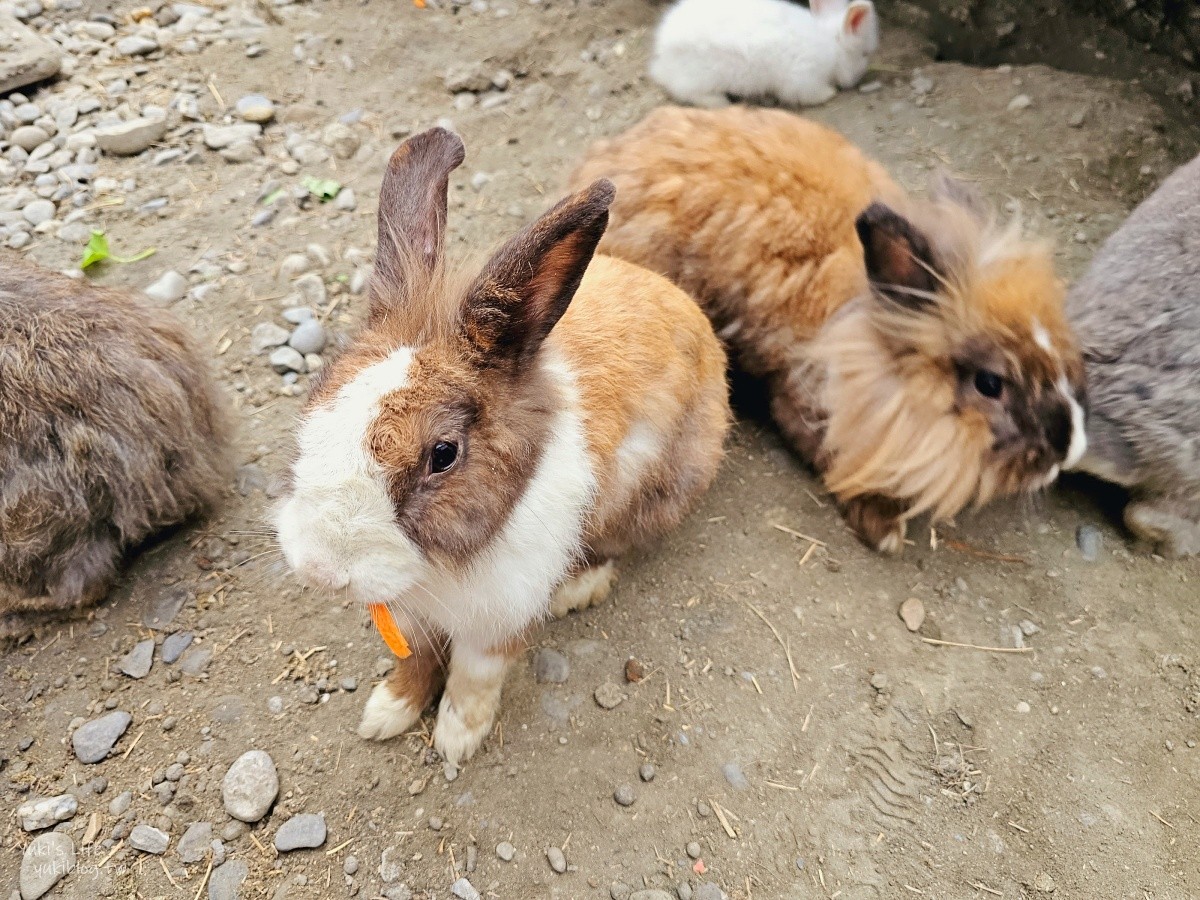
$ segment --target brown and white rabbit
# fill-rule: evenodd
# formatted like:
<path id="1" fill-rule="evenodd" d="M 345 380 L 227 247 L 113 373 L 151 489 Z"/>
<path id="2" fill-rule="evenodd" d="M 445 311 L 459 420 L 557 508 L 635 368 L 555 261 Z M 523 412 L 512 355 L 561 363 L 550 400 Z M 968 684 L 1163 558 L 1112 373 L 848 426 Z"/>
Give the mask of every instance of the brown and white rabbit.
<path id="1" fill-rule="evenodd" d="M 775 421 L 800 455 L 819 469 L 852 528 L 869 546 L 893 553 L 902 549 L 907 520 L 926 511 L 941 520 L 996 496 L 1044 487 L 1085 452 L 1082 363 L 1063 314 L 1063 290 L 1045 245 L 1023 240 L 1016 227 L 997 229 L 983 204 L 960 184 L 942 179 L 927 202 L 912 200 L 883 170 L 838 133 L 787 112 L 736 107 L 722 111 L 661 108 L 622 135 L 595 144 L 574 176 L 575 185 L 608 176 L 619 189 L 602 250 L 664 274 L 697 298 L 745 371 L 767 380 Z"/>
<path id="2" fill-rule="evenodd" d="M 693 300 L 662 278 L 624 261 L 592 256 L 607 223 L 613 185 L 602 180 L 565 199 L 501 247 L 472 280 L 449 277 L 442 261 L 449 175 L 465 158 L 461 139 L 439 127 L 405 141 L 389 161 L 379 198 L 379 239 L 366 328 L 315 384 L 300 425 L 291 488 L 275 519 L 288 564 L 308 584 L 344 590 L 363 604 L 388 604 L 413 651 L 370 696 L 358 733 L 380 741 L 408 730 L 446 681 L 434 733 L 435 747 L 454 764 L 472 756 L 492 727 L 507 664 L 539 621 L 603 600 L 613 579 L 613 558 L 673 527 L 707 489 L 718 468 L 729 420 L 724 352 Z"/>
<path id="3" fill-rule="evenodd" d="M 102 288 L 7 257 L 0 262 L 0 638 L 21 638 L 45 616 L 94 604 L 106 595 L 127 552 L 160 531 L 213 507 L 228 482 L 227 425 L 223 406 L 207 367 L 174 315 L 116 290 Z"/>

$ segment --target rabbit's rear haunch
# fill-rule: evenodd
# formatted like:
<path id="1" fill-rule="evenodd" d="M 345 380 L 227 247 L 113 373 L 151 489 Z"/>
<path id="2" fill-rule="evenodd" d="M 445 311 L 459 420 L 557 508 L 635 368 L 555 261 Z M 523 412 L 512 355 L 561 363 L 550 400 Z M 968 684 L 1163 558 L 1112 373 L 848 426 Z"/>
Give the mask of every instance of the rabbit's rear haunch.
<path id="1" fill-rule="evenodd" d="M 358 732 L 366 738 L 386 739 L 408 730 L 445 684 L 433 739 L 436 747 L 452 763 L 471 756 L 491 729 L 507 664 L 539 621 L 599 602 L 611 587 L 614 557 L 663 535 L 696 503 L 716 474 L 729 421 L 723 350 L 694 301 L 662 278 L 624 261 L 592 256 L 606 225 L 614 188 L 602 180 L 565 199 L 504 245 L 473 279 L 454 277 L 442 262 L 449 175 L 465 158 L 461 140 L 441 128 L 407 140 L 392 157 L 380 192 L 379 241 L 366 328 L 315 384 L 299 428 L 291 491 L 275 516 L 282 550 L 300 579 L 314 586 L 344 590 L 363 604 L 388 604 L 412 651 L 370 697 Z"/>
<path id="2" fill-rule="evenodd" d="M 906 521 L 924 512 L 942 520 L 996 496 L 1044 487 L 1083 454 L 1083 366 L 1062 312 L 1062 289 L 1045 246 L 1024 240 L 1015 228 L 998 229 L 975 193 L 946 178 L 935 184 L 932 198 L 916 202 L 840 134 L 786 112 L 734 107 L 723 111 L 660 108 L 624 134 L 595 145 L 575 176 L 575 185 L 608 176 L 619 189 L 610 227 L 599 249 L 665 274 L 698 299 L 744 370 L 767 381 L 775 420 L 798 453 L 820 470 L 856 533 L 871 547 L 894 552 L 902 549 Z"/>
<path id="3" fill-rule="evenodd" d="M 0 637 L 20 638 L 48 614 L 68 612 L 101 600 L 113 583 L 124 555 L 159 531 L 211 508 L 227 483 L 227 422 L 209 372 L 179 322 L 169 313 L 113 291 L 9 259 L 0 262 Z"/>
<path id="4" fill-rule="evenodd" d="M 1199 156 L 1169 177 L 1102 246 L 1085 275 L 1070 289 L 1067 311 L 1083 347 L 1089 394 L 1089 450 L 1080 468 L 1131 489 L 1133 495 L 1124 516 L 1131 530 L 1172 555 L 1200 555 L 1200 160 Z"/>

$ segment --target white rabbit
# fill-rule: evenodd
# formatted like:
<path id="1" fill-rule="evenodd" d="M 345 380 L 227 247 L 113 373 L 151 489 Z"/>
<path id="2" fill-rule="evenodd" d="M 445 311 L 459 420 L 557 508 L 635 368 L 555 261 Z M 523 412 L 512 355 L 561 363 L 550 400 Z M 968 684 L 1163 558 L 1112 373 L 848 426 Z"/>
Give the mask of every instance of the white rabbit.
<path id="1" fill-rule="evenodd" d="M 873 3 L 867 0 L 811 0 L 810 9 L 785 0 L 681 0 L 666 12 L 657 30 L 650 74 L 675 100 L 703 107 L 728 106 L 730 94 L 739 99 L 771 97 L 786 105 L 806 106 L 823 104 L 834 97 L 839 88 L 851 88 L 861 80 L 879 43 L 878 22 Z"/>

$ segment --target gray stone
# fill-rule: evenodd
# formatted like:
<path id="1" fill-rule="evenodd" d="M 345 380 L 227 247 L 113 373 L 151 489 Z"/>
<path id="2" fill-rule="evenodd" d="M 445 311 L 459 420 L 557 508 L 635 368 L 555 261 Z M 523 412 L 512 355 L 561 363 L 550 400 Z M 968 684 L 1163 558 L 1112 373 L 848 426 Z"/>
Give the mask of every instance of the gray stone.
<path id="1" fill-rule="evenodd" d="M 398 881 L 403 872 L 404 852 L 395 846 L 386 848 L 382 851 L 379 869 L 379 876 L 386 885 Z"/>
<path id="2" fill-rule="evenodd" d="M 23 829 L 28 832 L 37 831 L 67 820 L 74 816 L 78 808 L 78 802 L 75 796 L 68 794 L 53 797 L 31 800 L 18 807 L 17 816 Z"/>
<path id="3" fill-rule="evenodd" d="M 315 318 L 315 314 L 313 310 L 307 307 L 290 307 L 282 311 L 281 315 L 283 319 L 293 325 L 297 325 Z"/>
<path id="4" fill-rule="evenodd" d="M 687 855 L 692 859 L 699 859 L 702 854 L 702 850 L 701 845 L 697 842 L 693 841 L 688 843 L 686 846 Z"/>
<path id="5" fill-rule="evenodd" d="M 566 860 L 562 850 L 556 847 L 549 847 L 546 852 L 546 856 L 550 866 L 554 872 L 561 874 L 566 872 L 567 866 Z"/>
<path id="6" fill-rule="evenodd" d="M 131 120 L 113 125 L 96 128 L 93 132 L 97 147 L 103 152 L 117 156 L 135 155 L 142 152 L 164 137 L 168 121 L 164 118 L 137 117 Z"/>
<path id="7" fill-rule="evenodd" d="M 144 678 L 150 672 L 153 661 L 154 639 L 150 638 L 139 642 L 135 646 L 118 664 L 119 671 L 131 678 L 138 679 Z"/>
<path id="8" fill-rule="evenodd" d="M 339 122 L 335 122 L 327 126 L 322 133 L 322 143 L 331 148 L 339 159 L 348 160 L 358 151 L 360 144 L 359 138 L 349 126 Z"/>
<path id="9" fill-rule="evenodd" d="M 736 790 L 740 791 L 749 789 L 750 785 L 738 763 L 732 761 L 721 765 L 722 772 L 729 784 Z"/>
<path id="10" fill-rule="evenodd" d="M 564 684 L 568 679 L 570 668 L 568 658 L 558 651 L 548 648 L 540 648 L 535 655 L 533 665 L 535 678 L 538 683 Z"/>
<path id="11" fill-rule="evenodd" d="M 652 782 L 656 775 L 655 767 L 649 763 L 643 763 L 639 769 L 639 776 L 642 781 L 646 783 Z"/>
<path id="12" fill-rule="evenodd" d="M 45 130 L 35 125 L 24 125 L 14 129 L 9 138 L 10 143 L 20 147 L 28 152 L 32 151 L 37 147 L 49 140 L 49 136 Z"/>
<path id="13" fill-rule="evenodd" d="M 306 372 L 306 367 L 303 356 L 292 347 L 282 346 L 272 351 L 269 358 L 269 363 L 277 373 L 282 374 L 290 371 L 300 373 Z"/>
<path id="14" fill-rule="evenodd" d="M 354 211 L 357 207 L 357 199 L 354 191 L 350 188 L 343 188 L 338 194 L 334 201 L 334 207 L 342 211 Z"/>
<path id="15" fill-rule="evenodd" d="M 145 824 L 139 824 L 133 828 L 128 839 L 129 845 L 138 850 L 155 855 L 161 855 L 166 852 L 169 844 L 169 835 L 163 831 Z"/>
<path id="16" fill-rule="evenodd" d="M 129 56 L 140 56 L 149 54 L 159 49 L 159 43 L 151 37 L 140 35 L 131 35 L 116 41 L 115 48 L 118 53 Z"/>
<path id="17" fill-rule="evenodd" d="M 145 294 L 157 302 L 164 304 L 168 304 L 176 302 L 184 296 L 188 288 L 188 281 L 180 274 L 172 270 L 167 270 L 152 284 L 143 290 Z"/>
<path id="18" fill-rule="evenodd" d="M 676 900 L 670 894 L 665 891 L 657 889 L 647 889 L 634 892 L 629 895 L 629 900 Z"/>
<path id="19" fill-rule="evenodd" d="M 614 799 L 617 804 L 624 807 L 630 807 L 636 800 L 636 795 L 631 784 L 620 784 L 614 792 Z"/>
<path id="20" fill-rule="evenodd" d="M 294 287 L 301 297 L 303 302 L 311 308 L 319 308 L 326 303 L 328 294 L 323 280 L 320 275 L 314 272 L 309 272 L 296 279 Z"/>
<path id="21" fill-rule="evenodd" d="M 212 650 L 204 647 L 193 647 L 185 653 L 180 662 L 180 669 L 184 674 L 194 677 L 198 677 L 204 673 L 213 655 Z"/>
<path id="22" fill-rule="evenodd" d="M 457 880 L 451 887 L 451 893 L 460 900 L 482 900 L 481 895 L 477 889 L 473 886 L 467 878 L 464 877 Z"/>
<path id="23" fill-rule="evenodd" d="M 58 73 L 61 66 L 62 54 L 57 44 L 43 37 L 4 11 L 0 11 L 0 97 L 21 87 L 52 77 Z"/>
<path id="24" fill-rule="evenodd" d="M 264 123 L 270 121 L 275 116 L 275 107 L 273 102 L 264 96 L 257 94 L 244 95 L 237 102 L 235 108 L 237 113 L 244 121 L 252 123 Z"/>
<path id="25" fill-rule="evenodd" d="M 163 662 L 167 664 L 174 664 L 195 639 L 191 631 L 173 633 L 165 638 L 160 651 Z"/>
<path id="26" fill-rule="evenodd" d="M 241 887 L 248 876 L 249 870 L 247 864 L 240 860 L 232 860 L 214 869 L 210 877 L 208 887 L 208 894 L 209 900 L 239 900 Z"/>
<path id="27" fill-rule="evenodd" d="M 132 721 L 132 715 L 123 711 L 115 711 L 83 724 L 72 734 L 72 745 L 77 758 L 82 762 L 88 764 L 98 763 L 106 758 L 119 738 L 125 733 Z"/>
<path id="28" fill-rule="evenodd" d="M 37 836 L 26 848 L 22 859 L 19 878 L 20 900 L 37 900 L 47 894 L 57 883 L 74 869 L 76 861 L 75 845 L 69 835 L 59 832 L 51 832 Z"/>
<path id="29" fill-rule="evenodd" d="M 1094 562 L 1098 559 L 1103 543 L 1103 535 L 1095 526 L 1085 524 L 1078 527 L 1076 533 L 1076 541 L 1082 557 L 1086 562 Z"/>
<path id="30" fill-rule="evenodd" d="M 696 888 L 693 894 L 693 900 L 728 900 L 727 895 L 715 884 L 711 882 L 705 882 Z"/>
<path id="31" fill-rule="evenodd" d="M 218 150 L 243 142 L 252 142 L 263 132 L 259 125 L 247 123 L 222 126 L 206 124 L 203 130 L 203 142 L 209 149 Z"/>
<path id="32" fill-rule="evenodd" d="M 283 824 L 276 833 L 275 846 L 278 851 L 285 852 L 300 849 L 310 849 L 322 846 L 326 839 L 327 830 L 324 818 L 320 815 L 308 814 L 300 814 L 293 817 Z"/>
<path id="33" fill-rule="evenodd" d="M 109 805 L 109 811 L 111 815 L 118 817 L 123 816 L 130 807 L 132 803 L 133 796 L 131 791 L 127 790 L 113 798 Z"/>
<path id="34" fill-rule="evenodd" d="M 252 750 L 245 753 L 231 765 L 222 782 L 223 807 L 233 817 L 243 822 L 254 823 L 260 820 L 268 811 L 278 795 L 279 783 L 276 768 L 270 756 L 262 750 Z"/>
<path id="35" fill-rule="evenodd" d="M 212 838 L 213 831 L 210 822 L 196 822 L 188 826 L 176 848 L 176 852 L 182 863 L 189 864 L 197 863 L 204 859 L 207 854 Z"/>
<path id="36" fill-rule="evenodd" d="M 344 860 L 343 867 L 344 874 L 348 876 L 353 876 L 359 871 L 359 861 L 354 855 L 350 855 Z"/>
<path id="37" fill-rule="evenodd" d="M 412 900 L 413 894 L 410 888 L 404 884 L 390 885 L 383 890 L 383 897 L 387 900 Z"/>
<path id="38" fill-rule="evenodd" d="M 189 598 L 189 592 L 185 589 L 176 587 L 164 590 L 156 599 L 152 607 L 143 614 L 142 621 L 147 627 L 162 631 L 172 623 Z"/>
<path id="39" fill-rule="evenodd" d="M 496 848 L 496 854 L 503 862 L 511 862 L 515 857 L 516 853 L 516 849 L 509 841 L 499 842 Z"/>
<path id="40" fill-rule="evenodd" d="M 286 344 L 289 339 L 289 332 L 277 324 L 270 322 L 263 322 L 254 326 L 251 332 L 251 351 L 257 354 Z"/>
<path id="41" fill-rule="evenodd" d="M 30 225 L 36 226 L 53 219 L 56 213 L 56 206 L 51 200 L 39 199 L 29 203 L 22 209 L 22 215 Z"/>
<path id="42" fill-rule="evenodd" d="M 289 345 L 301 354 L 320 354 L 327 344 L 327 335 L 324 326 L 314 318 L 299 324 L 288 340 Z"/>

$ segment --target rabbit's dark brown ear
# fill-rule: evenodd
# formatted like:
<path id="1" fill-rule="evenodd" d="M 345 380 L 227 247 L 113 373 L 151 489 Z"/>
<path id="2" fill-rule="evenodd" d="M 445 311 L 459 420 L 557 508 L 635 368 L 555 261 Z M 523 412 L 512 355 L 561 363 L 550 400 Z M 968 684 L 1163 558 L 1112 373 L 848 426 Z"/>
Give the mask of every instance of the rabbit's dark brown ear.
<path id="1" fill-rule="evenodd" d="M 440 262 L 446 225 L 449 174 L 462 163 L 465 157 L 465 148 L 460 137 L 438 126 L 408 139 L 390 157 L 380 190 L 378 213 L 378 245 L 372 285 L 372 305 L 402 302 L 407 298 L 412 277 L 430 274 Z"/>
<path id="2" fill-rule="evenodd" d="M 926 237 L 911 222 L 882 203 L 873 203 L 856 220 L 856 229 L 864 250 L 864 258 L 867 274 L 876 293 L 898 305 L 912 309 L 920 309 L 932 303 L 939 282 L 937 261 Z"/>
<path id="3" fill-rule="evenodd" d="M 486 365 L 518 368 L 532 358 L 567 308 L 580 283 L 607 226 L 609 208 L 616 194 L 612 182 L 602 178 L 586 189 L 564 199 L 504 245 L 486 265 L 468 292 L 464 328 L 468 340 L 479 350 Z"/>

